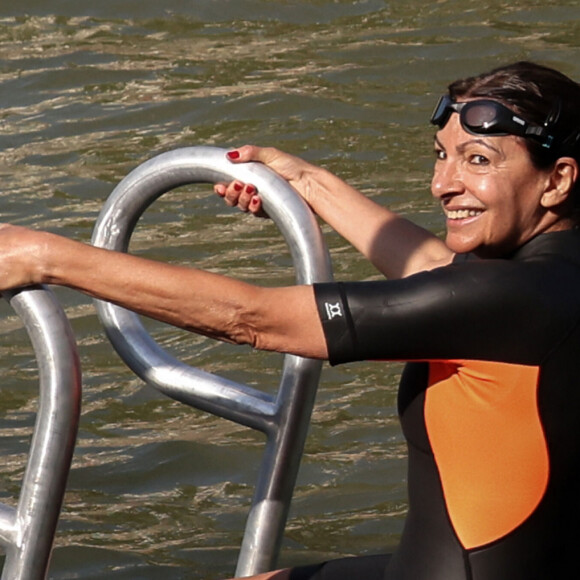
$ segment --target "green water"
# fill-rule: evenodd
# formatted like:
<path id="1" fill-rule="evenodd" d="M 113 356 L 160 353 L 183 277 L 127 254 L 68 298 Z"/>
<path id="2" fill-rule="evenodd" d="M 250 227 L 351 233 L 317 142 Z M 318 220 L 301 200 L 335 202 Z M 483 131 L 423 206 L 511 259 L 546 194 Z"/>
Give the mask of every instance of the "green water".
<path id="1" fill-rule="evenodd" d="M 432 130 L 426 122 L 436 99 L 450 81 L 503 63 L 526 58 L 547 63 L 580 80 L 580 8 L 575 1 L 410 0 L 405 2 L 318 0 L 165 0 L 101 0 L 95 3 L 48 0 L 4 0 L 0 6 L 0 220 L 52 230 L 87 242 L 101 206 L 117 182 L 138 164 L 163 151 L 190 145 L 232 146 L 248 142 L 277 146 L 330 168 L 376 199 L 395 208 L 434 231 L 442 230 L 442 219 L 429 197 Z M 89 299 L 61 288 L 56 291 L 71 321 L 78 341 L 84 376 L 83 410 L 78 441 L 49 577 L 94 579 L 221 578 L 233 573 L 263 443 L 261 435 L 165 399 L 130 373 L 108 344 Z M 371 363 L 332 369 L 325 367 L 280 562 L 284 566 L 344 554 L 377 552 L 397 543 L 405 513 L 405 449 L 396 418 L 396 388 L 400 366 Z M 159 259 L 211 268 L 266 285 L 292 281 L 291 261 L 275 226 L 228 209 L 205 186 L 171 192 L 149 208 L 135 235 L 132 250 Z M 37 401 L 36 364 L 22 325 L 5 303 L 0 308 L 0 456 L 0 501 L 13 505 L 23 472 Z M 147 324 L 156 339 L 177 356 L 193 364 L 273 392 L 279 377 L 280 357 L 224 346 L 156 324 Z M 377 274 L 342 240 L 326 230 L 337 279 L 373 278 Z"/>

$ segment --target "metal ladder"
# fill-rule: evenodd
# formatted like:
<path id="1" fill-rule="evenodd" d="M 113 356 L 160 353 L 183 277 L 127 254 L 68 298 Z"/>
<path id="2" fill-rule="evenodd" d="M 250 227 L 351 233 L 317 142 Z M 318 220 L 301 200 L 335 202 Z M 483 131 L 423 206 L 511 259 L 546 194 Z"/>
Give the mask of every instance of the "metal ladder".
<path id="1" fill-rule="evenodd" d="M 166 395 L 189 405 L 263 432 L 267 439 L 252 505 L 247 521 L 236 572 L 236 576 L 247 576 L 272 569 L 276 563 L 311 415 L 321 368 L 321 362 L 285 355 L 279 389 L 275 397 L 261 391 L 184 364 L 162 349 L 147 332 L 136 314 L 106 302 L 96 301 L 97 309 L 109 339 L 123 360 L 139 377 Z M 314 215 L 289 184 L 264 166 L 256 163 L 232 164 L 226 158 L 226 150 L 209 147 L 190 147 L 158 155 L 138 167 L 119 183 L 106 202 L 96 223 L 92 240 L 95 246 L 126 252 L 133 229 L 146 208 L 163 194 L 179 186 L 196 183 L 212 183 L 235 179 L 254 184 L 260 192 L 265 210 L 277 225 L 288 244 L 295 268 L 297 284 L 330 281 L 332 277 L 330 258 Z"/>
<path id="2" fill-rule="evenodd" d="M 6 555 L 1 580 L 42 580 L 47 574 L 54 536 L 59 516 L 74 448 L 80 414 L 81 386 L 80 367 L 74 338 L 68 320 L 52 293 L 44 287 L 2 293 L 22 320 L 30 338 L 38 363 L 40 395 L 35 427 L 27 464 L 16 508 L 0 503 L 0 545 L 4 548 Z"/>

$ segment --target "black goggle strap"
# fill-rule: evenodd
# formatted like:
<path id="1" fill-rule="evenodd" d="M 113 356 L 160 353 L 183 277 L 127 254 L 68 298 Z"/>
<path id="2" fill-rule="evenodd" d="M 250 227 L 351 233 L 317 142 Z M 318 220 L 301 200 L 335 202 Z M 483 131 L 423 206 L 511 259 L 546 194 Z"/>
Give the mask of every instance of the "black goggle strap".
<path id="1" fill-rule="evenodd" d="M 548 116 L 542 127 L 530 128 L 530 135 L 539 137 L 542 142 L 542 146 L 548 148 L 555 148 L 557 152 L 563 153 L 575 149 L 580 143 L 580 128 L 574 130 L 566 136 L 562 136 L 558 139 L 559 143 L 555 143 L 556 138 L 554 129 L 555 129 L 560 118 L 562 107 L 561 99 L 558 98 L 552 110 Z"/>
<path id="2" fill-rule="evenodd" d="M 561 100 L 558 98 L 555 104 L 545 121 L 542 127 L 536 126 L 530 127 L 526 130 L 526 134 L 539 139 L 543 147 L 550 149 L 554 142 L 554 138 L 553 130 L 560 117 L 561 111 Z"/>
<path id="3" fill-rule="evenodd" d="M 575 149 L 580 143 L 580 127 L 574 130 L 561 140 L 558 149 L 563 152 Z M 561 99 L 558 98 L 556 104 L 543 126 L 553 128 L 559 120 L 562 108 Z"/>
<path id="4" fill-rule="evenodd" d="M 554 140 L 554 136 L 550 133 L 546 127 L 534 126 L 528 126 L 525 131 L 525 135 L 535 139 L 539 141 L 542 147 L 549 149 L 552 147 Z"/>

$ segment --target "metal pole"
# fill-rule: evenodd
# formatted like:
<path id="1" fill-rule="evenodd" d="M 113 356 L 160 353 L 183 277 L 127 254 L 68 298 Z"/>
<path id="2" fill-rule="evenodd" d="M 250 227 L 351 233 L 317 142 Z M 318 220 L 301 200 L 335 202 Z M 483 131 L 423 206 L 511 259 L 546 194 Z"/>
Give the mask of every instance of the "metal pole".
<path id="1" fill-rule="evenodd" d="M 68 320 L 51 292 L 44 287 L 3 293 L 23 322 L 32 343 L 38 363 L 40 388 L 39 407 L 27 465 L 16 510 L 6 505 L 0 505 L 0 543 L 6 548 L 6 558 L 2 573 L 1 580 L 42 580 L 47 574 L 51 552 L 75 444 L 80 413 L 81 389 L 80 367 L 74 338 Z"/>
<path id="2" fill-rule="evenodd" d="M 280 387 L 276 398 L 246 385 L 233 382 L 182 363 L 163 350 L 147 333 L 136 314 L 111 304 L 97 301 L 97 309 L 111 342 L 128 366 L 145 381 L 172 398 L 266 433 L 268 437 L 254 498 L 247 524 L 236 573 L 244 576 L 270 570 L 276 562 L 308 428 L 321 368 L 321 362 L 290 356 L 285 357 Z M 151 159 L 134 170 L 115 188 L 102 210 L 93 233 L 93 243 L 98 246 L 119 251 L 127 251 L 132 232 L 138 220 L 147 207 L 163 194 L 179 186 L 195 183 L 212 183 L 237 179 L 254 184 L 260 192 L 265 209 L 279 228 L 289 247 L 295 267 L 297 284 L 307 284 L 332 280 L 330 258 L 315 218 L 307 205 L 287 182 L 261 164 L 253 163 L 235 165 L 226 160 L 226 150 L 210 147 L 191 147 L 165 153 Z"/>

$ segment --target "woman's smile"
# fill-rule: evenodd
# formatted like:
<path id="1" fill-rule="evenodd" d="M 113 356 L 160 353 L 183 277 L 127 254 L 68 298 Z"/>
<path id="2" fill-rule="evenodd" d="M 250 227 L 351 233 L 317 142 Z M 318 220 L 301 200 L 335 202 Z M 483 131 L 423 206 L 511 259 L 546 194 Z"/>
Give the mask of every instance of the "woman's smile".
<path id="1" fill-rule="evenodd" d="M 462 220 L 461 221 L 471 218 L 477 217 L 482 214 L 484 210 L 480 209 L 450 209 L 443 207 L 443 209 L 446 219 L 453 222 Z"/>

